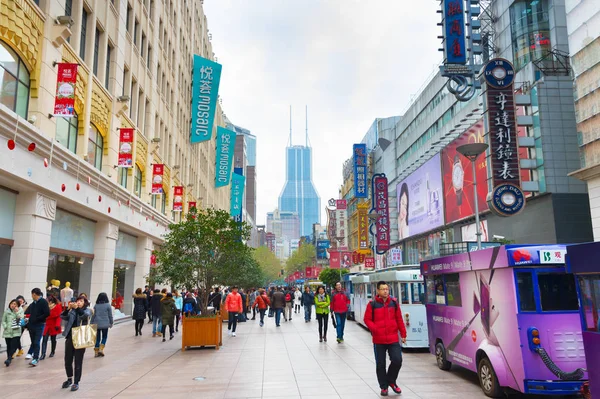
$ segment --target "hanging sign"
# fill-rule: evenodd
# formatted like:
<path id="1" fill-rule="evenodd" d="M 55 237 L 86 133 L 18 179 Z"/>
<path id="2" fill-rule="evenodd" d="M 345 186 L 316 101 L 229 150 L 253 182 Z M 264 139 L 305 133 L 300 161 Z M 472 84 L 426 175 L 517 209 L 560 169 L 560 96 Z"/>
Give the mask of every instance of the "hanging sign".
<path id="1" fill-rule="evenodd" d="M 366 271 L 367 270 L 374 270 L 375 268 L 375 258 L 373 257 L 366 257 L 364 261 Z"/>
<path id="2" fill-rule="evenodd" d="M 334 209 L 326 208 L 328 218 L 327 225 L 327 235 L 329 239 L 330 244 L 329 248 L 337 248 L 337 227 L 336 210 Z"/>
<path id="3" fill-rule="evenodd" d="M 348 249 L 348 240 L 347 205 L 347 200 L 336 200 L 336 237 L 338 244 L 338 249 L 343 250 Z"/>
<path id="4" fill-rule="evenodd" d="M 368 203 L 362 203 L 357 205 L 358 217 L 358 246 L 359 250 L 364 254 L 366 250 L 370 252 L 369 247 L 369 234 L 368 207 Z"/>
<path id="5" fill-rule="evenodd" d="M 390 234 L 389 211 L 388 188 L 388 181 L 385 174 L 377 174 L 373 176 L 372 190 L 373 194 L 373 211 L 378 214 L 375 225 L 377 241 L 376 248 L 376 254 L 384 254 L 390 247 Z"/>
<path id="6" fill-rule="evenodd" d="M 191 209 L 196 208 L 197 208 L 197 202 L 195 201 L 189 201 L 188 204 L 188 213 Z"/>
<path id="7" fill-rule="evenodd" d="M 118 166 L 125 168 L 131 168 L 132 166 L 133 141 L 134 135 L 134 128 L 120 128 L 120 141 L 119 145 Z"/>
<path id="8" fill-rule="evenodd" d="M 153 164 L 152 189 L 152 195 L 160 195 L 164 194 L 163 185 L 164 164 Z"/>
<path id="9" fill-rule="evenodd" d="M 182 186 L 175 186 L 174 188 L 173 207 L 173 211 L 178 212 L 182 212 L 183 210 L 183 201 L 184 187 Z"/>
<path id="10" fill-rule="evenodd" d="M 58 68 L 57 85 L 55 97 L 55 102 L 53 115 L 63 117 L 73 117 L 75 113 L 74 107 L 75 103 L 75 93 L 77 77 L 77 72 L 78 64 L 64 63 L 59 63 Z"/>
<path id="11" fill-rule="evenodd" d="M 219 86 L 222 67 L 221 65 L 198 55 L 194 55 L 192 85 L 193 85 L 192 98 L 192 117 L 190 141 L 193 144 L 210 140 L 212 136 L 213 125 L 217 106 Z"/>
<path id="12" fill-rule="evenodd" d="M 244 193 L 245 177 L 237 173 L 233 173 L 232 178 L 231 197 L 230 214 L 237 220 L 241 221 L 242 209 L 243 195 Z"/>
<path id="13" fill-rule="evenodd" d="M 463 0 L 443 0 L 443 12 L 444 40 L 445 64 L 466 64 L 467 60 L 467 56 L 465 36 L 465 17 L 463 4 Z"/>
<path id="14" fill-rule="evenodd" d="M 354 144 L 353 147 L 354 169 L 354 190 L 355 198 L 367 198 L 368 193 L 367 186 L 367 148 L 366 144 Z"/>
<path id="15" fill-rule="evenodd" d="M 216 159 L 216 164 L 215 187 L 219 188 L 220 187 L 228 186 L 230 182 L 236 137 L 236 133 L 232 131 L 219 126 L 217 128 Z"/>

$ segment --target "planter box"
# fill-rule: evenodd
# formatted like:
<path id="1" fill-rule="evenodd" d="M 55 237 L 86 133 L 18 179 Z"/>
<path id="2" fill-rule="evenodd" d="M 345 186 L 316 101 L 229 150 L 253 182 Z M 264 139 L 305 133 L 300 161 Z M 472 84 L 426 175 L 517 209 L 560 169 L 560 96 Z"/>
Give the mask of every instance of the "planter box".
<path id="1" fill-rule="evenodd" d="M 184 351 L 190 347 L 196 347 L 213 346 L 218 350 L 220 345 L 222 345 L 222 326 L 221 315 L 218 314 L 213 317 L 204 317 L 200 318 L 190 317 L 182 317 L 182 351 Z"/>
<path id="2" fill-rule="evenodd" d="M 222 322 L 227 322 L 229 317 L 228 312 L 225 308 L 224 303 L 221 307 L 220 313 L 221 313 Z"/>

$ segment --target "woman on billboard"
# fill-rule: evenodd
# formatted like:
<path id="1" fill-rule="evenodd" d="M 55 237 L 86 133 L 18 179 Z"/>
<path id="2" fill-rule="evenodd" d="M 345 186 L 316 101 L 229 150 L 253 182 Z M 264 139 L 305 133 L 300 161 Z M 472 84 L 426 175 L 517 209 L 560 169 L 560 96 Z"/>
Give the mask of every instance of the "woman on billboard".
<path id="1" fill-rule="evenodd" d="M 402 239 L 409 237 L 408 217 L 409 203 L 409 198 L 408 187 L 406 183 L 403 183 L 400 190 L 398 209 L 399 209 L 398 215 L 398 222 L 399 238 Z"/>

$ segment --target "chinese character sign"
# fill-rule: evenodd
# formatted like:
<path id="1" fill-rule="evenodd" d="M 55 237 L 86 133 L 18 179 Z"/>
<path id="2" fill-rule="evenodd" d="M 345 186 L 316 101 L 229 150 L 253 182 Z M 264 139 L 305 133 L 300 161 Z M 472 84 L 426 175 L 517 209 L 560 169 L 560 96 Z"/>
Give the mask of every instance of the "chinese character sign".
<path id="1" fill-rule="evenodd" d="M 368 270 L 374 270 L 375 268 L 375 258 L 373 257 L 366 257 L 365 260 L 365 269 Z"/>
<path id="2" fill-rule="evenodd" d="M 353 147 L 354 173 L 354 196 L 357 198 L 367 198 L 368 194 L 367 185 L 367 149 L 366 144 L 354 144 Z"/>
<path id="3" fill-rule="evenodd" d="M 183 196 L 184 190 L 183 186 L 175 186 L 174 188 L 173 207 L 173 211 L 178 212 L 182 212 L 183 210 Z"/>
<path id="4" fill-rule="evenodd" d="M 132 159 L 134 130 L 134 128 L 120 128 L 120 141 L 119 146 L 118 165 L 119 167 L 130 168 L 132 167 Z"/>
<path id="5" fill-rule="evenodd" d="M 330 268 L 335 269 L 339 269 L 340 267 L 341 261 L 340 256 L 340 252 L 336 251 L 330 251 L 330 258 L 329 260 Z"/>
<path id="6" fill-rule="evenodd" d="M 402 260 L 402 249 L 400 248 L 392 248 L 388 253 L 388 258 L 389 262 L 388 263 L 393 266 L 396 265 L 401 265 L 403 261 Z"/>
<path id="7" fill-rule="evenodd" d="M 363 203 L 357 205 L 358 215 L 358 249 L 364 251 L 369 249 L 369 231 L 368 208 L 368 203 Z"/>
<path id="8" fill-rule="evenodd" d="M 192 117 L 190 141 L 192 144 L 210 140 L 211 139 L 215 115 L 217 106 L 218 94 L 222 66 L 219 64 L 194 54 L 193 71 L 192 112 Z"/>
<path id="9" fill-rule="evenodd" d="M 466 64 L 467 60 L 467 56 L 465 36 L 465 16 L 463 4 L 463 0 L 443 0 L 443 18 L 444 40 L 445 64 Z"/>
<path id="10" fill-rule="evenodd" d="M 232 176 L 231 199 L 231 209 L 230 213 L 236 220 L 241 221 L 242 210 L 242 206 L 244 191 L 245 181 L 245 177 L 239 174 L 235 173 Z"/>
<path id="11" fill-rule="evenodd" d="M 518 153 L 514 98 L 512 85 L 505 88 L 495 88 L 488 85 L 487 90 L 487 98 L 489 125 L 490 129 L 489 133 L 489 137 L 491 145 L 490 151 L 491 155 L 493 176 L 493 186 L 504 183 L 510 183 L 520 186 L 520 177 Z"/>
<path id="12" fill-rule="evenodd" d="M 337 248 L 337 227 L 336 210 L 327 208 L 326 209 L 328 217 L 327 228 L 327 235 L 331 244 L 330 245 L 331 248 Z"/>
<path id="13" fill-rule="evenodd" d="M 219 126 L 217 128 L 216 161 L 216 165 L 215 188 L 223 187 L 229 185 L 232 168 L 232 164 L 234 155 L 234 150 L 236 137 L 236 133 L 232 131 Z"/>
<path id="14" fill-rule="evenodd" d="M 152 195 L 160 195 L 164 194 L 163 187 L 164 164 L 153 164 L 152 189 Z"/>
<path id="15" fill-rule="evenodd" d="M 373 210 L 377 213 L 376 226 L 376 236 L 377 238 L 376 253 L 385 253 L 390 247 L 390 231 L 389 212 L 388 189 L 388 184 L 387 177 L 382 174 L 373 175 L 373 191 Z"/>
<path id="16" fill-rule="evenodd" d="M 69 117 L 73 117 L 75 113 L 74 107 L 75 103 L 75 93 L 77 77 L 77 72 L 78 64 L 59 63 L 58 68 L 57 85 L 55 97 L 54 116 Z"/>
<path id="17" fill-rule="evenodd" d="M 347 205 L 346 200 L 337 200 L 336 203 L 336 238 L 338 242 L 338 249 L 346 249 L 348 246 L 348 226 L 347 209 Z"/>

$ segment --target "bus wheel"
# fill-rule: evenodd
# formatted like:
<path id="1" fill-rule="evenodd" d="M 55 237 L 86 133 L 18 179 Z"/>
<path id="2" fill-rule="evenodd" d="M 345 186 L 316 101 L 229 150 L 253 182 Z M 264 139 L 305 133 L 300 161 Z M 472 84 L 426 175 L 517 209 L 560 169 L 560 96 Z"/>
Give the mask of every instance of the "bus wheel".
<path id="1" fill-rule="evenodd" d="M 481 387 L 485 395 L 492 398 L 500 398 L 504 397 L 502 390 L 500 386 L 496 375 L 491 363 L 487 357 L 483 357 L 480 361 L 478 365 L 478 375 Z"/>
<path id="2" fill-rule="evenodd" d="M 442 342 L 438 342 L 435 348 L 435 352 L 437 364 L 440 369 L 445 371 L 450 370 L 451 366 L 451 362 L 447 361 L 446 352 L 445 348 Z"/>

